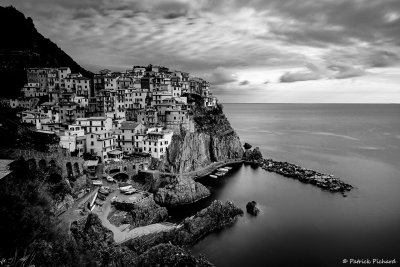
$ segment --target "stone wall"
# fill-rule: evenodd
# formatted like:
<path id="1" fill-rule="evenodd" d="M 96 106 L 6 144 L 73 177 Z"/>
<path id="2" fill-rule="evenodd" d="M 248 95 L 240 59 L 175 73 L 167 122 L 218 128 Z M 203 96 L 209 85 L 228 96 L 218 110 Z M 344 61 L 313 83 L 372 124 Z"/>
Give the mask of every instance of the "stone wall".
<path id="1" fill-rule="evenodd" d="M 17 159 L 23 157 L 32 167 L 45 169 L 50 166 L 59 166 L 62 170 L 62 174 L 63 178 L 80 177 L 85 173 L 84 165 L 84 161 L 82 158 L 76 157 L 67 156 L 60 153 L 48 153 L 30 150 L 14 149 L 2 149 L 0 152 L 0 157 L 4 158 Z"/>

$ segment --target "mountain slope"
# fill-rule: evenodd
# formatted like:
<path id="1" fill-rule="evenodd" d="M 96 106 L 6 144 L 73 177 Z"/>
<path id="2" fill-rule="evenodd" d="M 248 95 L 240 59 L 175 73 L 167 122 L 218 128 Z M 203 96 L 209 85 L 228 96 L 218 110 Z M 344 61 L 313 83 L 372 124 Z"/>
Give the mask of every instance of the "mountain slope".
<path id="1" fill-rule="evenodd" d="M 4 37 L 0 43 L 0 80 L 2 81 L 0 89 L 0 97 L 13 97 L 18 95 L 20 88 L 26 83 L 26 76 L 24 68 L 31 67 L 57 67 L 66 66 L 71 68 L 72 72 L 78 72 L 87 77 L 91 77 L 93 74 L 83 68 L 53 42 L 42 35 L 37 31 L 31 18 L 27 18 L 20 12 L 13 7 L 0 7 L 0 34 Z"/>

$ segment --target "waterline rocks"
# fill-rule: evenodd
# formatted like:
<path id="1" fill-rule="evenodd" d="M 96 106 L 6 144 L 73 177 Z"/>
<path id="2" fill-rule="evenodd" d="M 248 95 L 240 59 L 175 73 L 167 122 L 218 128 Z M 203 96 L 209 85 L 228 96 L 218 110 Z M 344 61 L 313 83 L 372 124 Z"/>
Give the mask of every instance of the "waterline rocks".
<path id="1" fill-rule="evenodd" d="M 316 186 L 325 190 L 332 192 L 342 192 L 349 191 L 354 187 L 342 181 L 338 178 L 330 174 L 325 174 L 312 170 L 301 167 L 287 162 L 283 162 L 275 161 L 271 159 L 263 159 L 256 162 L 260 167 L 270 172 L 274 172 L 282 175 L 288 177 L 296 179 L 304 183 L 308 183 Z"/>
<path id="2" fill-rule="evenodd" d="M 169 244 L 160 244 L 150 249 L 138 257 L 137 264 L 138 267 L 145 266 L 182 266 L 205 267 L 210 267 L 214 266 L 211 263 L 201 256 L 197 258 L 193 256 L 186 250 L 177 246 Z"/>
<path id="3" fill-rule="evenodd" d="M 257 206 L 257 203 L 255 201 L 251 201 L 247 203 L 246 208 L 247 213 L 252 214 L 250 215 L 256 216 L 258 215 L 260 211 Z"/>

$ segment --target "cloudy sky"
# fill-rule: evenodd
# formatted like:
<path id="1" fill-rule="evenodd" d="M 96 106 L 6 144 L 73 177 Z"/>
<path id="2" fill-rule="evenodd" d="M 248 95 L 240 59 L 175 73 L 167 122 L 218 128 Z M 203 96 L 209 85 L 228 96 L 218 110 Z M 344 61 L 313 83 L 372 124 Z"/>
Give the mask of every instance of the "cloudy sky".
<path id="1" fill-rule="evenodd" d="M 116 70 L 128 69 L 133 65 L 150 64 L 162 65 L 175 69 L 187 70 L 212 82 L 215 94 L 224 102 L 365 102 L 400 103 L 400 0 L 199 0 L 13 0 L 0 2 L 3 6 L 11 4 L 28 16 L 32 17 L 38 30 L 57 44 L 78 62 L 89 69 L 95 71 L 105 67 Z"/>

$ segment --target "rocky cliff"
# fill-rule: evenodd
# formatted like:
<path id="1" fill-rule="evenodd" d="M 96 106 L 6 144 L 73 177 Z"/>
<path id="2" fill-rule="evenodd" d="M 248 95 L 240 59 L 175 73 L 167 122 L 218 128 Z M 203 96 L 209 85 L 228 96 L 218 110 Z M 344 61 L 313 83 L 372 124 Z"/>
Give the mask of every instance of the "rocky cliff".
<path id="1" fill-rule="evenodd" d="M 242 146 L 239 138 L 227 119 L 222 110 L 222 105 L 216 108 L 211 110 L 200 108 L 200 104 L 195 104 L 193 118 L 195 122 L 195 132 L 183 132 L 179 135 L 174 135 L 170 146 L 167 150 L 167 154 L 165 158 L 162 166 L 164 170 L 176 173 L 183 172 L 188 172 L 198 170 L 205 167 L 213 162 L 242 158 L 243 154 Z"/>

